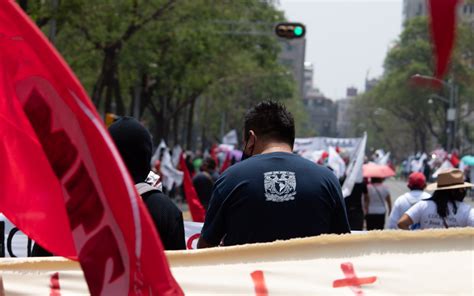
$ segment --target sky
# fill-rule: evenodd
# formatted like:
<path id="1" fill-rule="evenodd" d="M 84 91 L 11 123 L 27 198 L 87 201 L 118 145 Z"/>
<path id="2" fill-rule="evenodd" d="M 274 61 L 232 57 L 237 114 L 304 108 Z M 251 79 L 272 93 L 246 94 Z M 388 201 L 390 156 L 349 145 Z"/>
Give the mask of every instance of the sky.
<path id="1" fill-rule="evenodd" d="M 288 20 L 301 22 L 306 25 L 306 61 L 314 64 L 314 84 L 328 97 L 335 100 L 345 97 L 347 87 L 354 86 L 363 91 L 366 77 L 375 78 L 383 74 L 383 62 L 387 51 L 402 31 L 402 0 L 279 0 L 279 9 L 284 11 Z"/>

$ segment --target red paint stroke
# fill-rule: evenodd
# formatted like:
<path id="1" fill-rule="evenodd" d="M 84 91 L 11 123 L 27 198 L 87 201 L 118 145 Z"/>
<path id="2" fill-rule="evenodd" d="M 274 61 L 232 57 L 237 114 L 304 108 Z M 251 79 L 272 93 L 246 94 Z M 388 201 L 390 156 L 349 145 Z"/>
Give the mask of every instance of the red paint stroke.
<path id="1" fill-rule="evenodd" d="M 192 245 L 194 241 L 195 240 L 199 238 L 200 237 L 200 233 L 197 233 L 189 237 L 189 239 L 187 241 L 187 246 L 186 246 L 188 250 L 189 250 L 193 249 Z"/>
<path id="2" fill-rule="evenodd" d="M 350 287 L 354 294 L 358 296 L 363 296 L 364 294 L 363 290 L 361 289 L 361 285 L 373 284 L 377 279 L 375 276 L 362 278 L 358 278 L 355 273 L 355 271 L 352 263 L 348 262 L 349 263 L 342 263 L 341 268 L 346 278 L 344 279 L 335 280 L 333 283 L 333 288 Z"/>
<path id="3" fill-rule="evenodd" d="M 59 273 L 57 272 L 53 274 L 50 279 L 50 296 L 61 296 L 60 290 L 59 277 Z"/>
<path id="4" fill-rule="evenodd" d="M 256 296 L 268 296 L 268 290 L 266 286 L 264 275 L 263 271 L 259 270 L 258 270 L 251 273 L 251 276 L 254 283 L 255 290 Z"/>

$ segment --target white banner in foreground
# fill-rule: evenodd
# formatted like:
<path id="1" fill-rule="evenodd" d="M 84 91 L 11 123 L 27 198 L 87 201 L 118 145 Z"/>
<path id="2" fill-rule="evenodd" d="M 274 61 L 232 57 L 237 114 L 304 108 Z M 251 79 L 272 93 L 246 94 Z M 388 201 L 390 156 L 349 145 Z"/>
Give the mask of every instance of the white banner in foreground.
<path id="1" fill-rule="evenodd" d="M 174 276 L 187 295 L 326 295 L 472 295 L 474 272 L 474 228 L 408 232 L 396 231 L 372 232 L 363 235 L 324 236 L 280 242 L 192 251 L 166 252 Z M 4 259 L 0 261 L 1 287 L 0 295 L 83 295 L 88 293 L 86 284 L 78 264 L 61 258 L 43 258 L 39 259 Z"/>

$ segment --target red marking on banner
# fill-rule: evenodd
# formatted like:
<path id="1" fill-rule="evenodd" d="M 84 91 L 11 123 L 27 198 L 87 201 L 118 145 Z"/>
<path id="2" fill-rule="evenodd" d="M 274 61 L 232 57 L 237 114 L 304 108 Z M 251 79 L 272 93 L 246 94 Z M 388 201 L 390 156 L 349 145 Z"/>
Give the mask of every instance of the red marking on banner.
<path id="1" fill-rule="evenodd" d="M 57 272 L 50 277 L 50 296 L 59 296 L 61 295 L 60 291 L 59 278 L 59 273 Z"/>
<path id="2" fill-rule="evenodd" d="M 346 278 L 344 279 L 335 280 L 333 283 L 333 288 L 350 287 L 354 294 L 358 296 L 363 296 L 364 294 L 361 288 L 361 285 L 373 284 L 377 279 L 375 276 L 362 278 L 358 278 L 355 273 L 355 271 L 352 263 L 348 262 L 349 263 L 342 263 L 341 268 Z"/>
<path id="3" fill-rule="evenodd" d="M 187 241 L 187 248 L 188 250 L 193 249 L 192 246 L 192 242 L 193 244 L 194 240 L 198 239 L 200 237 L 200 233 L 197 233 L 189 237 L 189 239 Z"/>
<path id="4" fill-rule="evenodd" d="M 268 296 L 268 290 L 266 286 L 264 275 L 263 271 L 258 270 L 251 273 L 251 276 L 254 283 L 255 290 L 256 296 Z"/>

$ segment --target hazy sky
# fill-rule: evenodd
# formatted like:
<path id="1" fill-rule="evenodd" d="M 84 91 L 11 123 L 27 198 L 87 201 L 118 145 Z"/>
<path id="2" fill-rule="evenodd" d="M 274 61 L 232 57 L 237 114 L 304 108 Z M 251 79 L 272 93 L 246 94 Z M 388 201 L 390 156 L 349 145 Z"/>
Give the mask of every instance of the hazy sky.
<path id="1" fill-rule="evenodd" d="M 280 9 L 285 11 L 287 18 L 291 21 L 299 21 L 305 24 L 307 28 L 306 39 L 306 61 L 312 62 L 315 68 L 314 83 L 326 96 L 332 99 L 339 99 L 345 97 L 346 87 L 355 86 L 360 90 L 364 89 L 365 76 L 369 73 L 369 78 L 377 77 L 383 73 L 383 64 L 384 58 L 391 44 L 396 40 L 402 29 L 402 0 L 280 0 Z"/>

